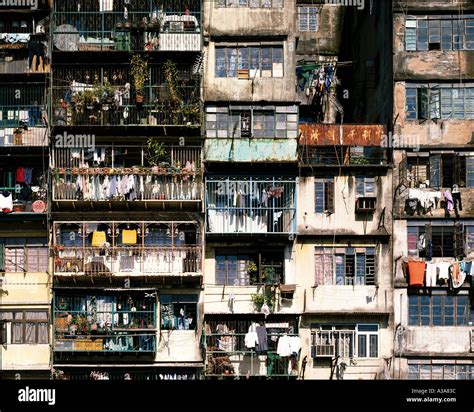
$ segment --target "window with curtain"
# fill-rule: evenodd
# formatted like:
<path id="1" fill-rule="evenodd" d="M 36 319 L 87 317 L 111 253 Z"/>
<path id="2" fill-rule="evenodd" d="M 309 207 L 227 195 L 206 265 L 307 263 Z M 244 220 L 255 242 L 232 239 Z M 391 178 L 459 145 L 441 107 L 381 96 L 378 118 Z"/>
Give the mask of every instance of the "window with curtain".
<path id="1" fill-rule="evenodd" d="M 48 262 L 49 250 L 47 244 L 47 240 L 44 238 L 5 238 L 3 241 L 4 248 L 3 265 L 6 272 L 46 272 L 48 269 Z"/>
<path id="2" fill-rule="evenodd" d="M 315 247 L 315 282 L 319 285 L 375 285 L 375 279 L 376 261 L 375 252 L 375 247 L 365 247 L 361 248 L 345 247 Z"/>
<path id="3" fill-rule="evenodd" d="M 24 311 L 4 311 L 0 312 L 0 321 L 3 322 L 4 328 L 8 328 L 9 323 L 11 326 L 11 341 L 6 343 L 17 344 L 48 344 L 49 340 L 48 327 L 48 312 L 41 310 L 36 311 L 30 310 L 26 310 Z"/>

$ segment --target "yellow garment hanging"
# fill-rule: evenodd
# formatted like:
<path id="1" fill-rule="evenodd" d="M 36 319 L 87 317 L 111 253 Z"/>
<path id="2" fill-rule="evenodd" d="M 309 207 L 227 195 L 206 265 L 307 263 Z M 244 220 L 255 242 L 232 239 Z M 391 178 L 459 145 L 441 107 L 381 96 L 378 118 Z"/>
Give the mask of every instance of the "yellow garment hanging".
<path id="1" fill-rule="evenodd" d="M 123 230 L 122 233 L 122 243 L 125 244 L 136 244 L 137 242 L 137 231 L 135 230 Z"/>
<path id="2" fill-rule="evenodd" d="M 92 241 L 92 246 L 94 247 L 98 247 L 105 243 L 106 243 L 106 233 L 102 231 L 95 231 L 93 232 Z"/>

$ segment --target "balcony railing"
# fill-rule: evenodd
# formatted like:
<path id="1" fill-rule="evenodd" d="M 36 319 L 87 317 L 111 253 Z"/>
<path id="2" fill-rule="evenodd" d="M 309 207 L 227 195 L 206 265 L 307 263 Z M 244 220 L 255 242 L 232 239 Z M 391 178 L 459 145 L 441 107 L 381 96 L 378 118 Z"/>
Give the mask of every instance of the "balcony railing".
<path id="1" fill-rule="evenodd" d="M 44 84 L 33 83 L 12 85 L 11 83 L 8 84 L 0 84 L 0 146 L 48 146 L 47 134 L 46 98 Z"/>
<path id="2" fill-rule="evenodd" d="M 129 71 L 129 65 L 102 66 L 94 65 L 74 67 L 68 66 L 58 67 L 55 72 L 55 79 L 52 90 L 53 102 L 53 124 L 57 126 L 125 126 L 138 125 L 151 126 L 164 125 L 187 126 L 196 126 L 200 125 L 201 111 L 199 85 L 199 75 L 193 72 L 191 65 L 174 65 L 176 72 L 176 84 L 169 84 L 169 74 L 163 65 L 151 64 L 149 70 L 149 79 L 144 86 L 143 101 L 138 102 L 134 92 L 129 86 L 133 84 Z"/>
<path id="3" fill-rule="evenodd" d="M 278 340 L 283 336 L 298 336 L 296 326 L 291 322 L 282 327 L 285 322 L 267 326 L 267 342 L 268 350 L 261 352 L 255 348 L 247 348 L 245 336 L 250 326 L 257 325 L 250 320 L 233 320 L 211 321 L 206 323 L 206 333 L 204 337 L 207 357 L 206 377 L 217 376 L 222 377 L 238 375 L 239 363 L 245 363 L 245 368 L 249 367 L 251 376 L 274 377 L 286 377 L 297 376 L 297 353 L 293 353 L 286 357 L 280 357 L 277 352 Z"/>
<path id="4" fill-rule="evenodd" d="M 97 3 L 87 3 L 81 8 L 66 0 L 56 2 L 53 15 L 54 33 L 54 44 L 56 48 L 63 51 L 201 51 L 201 2 L 197 0 L 191 0 L 184 3 L 173 0 L 166 0 L 159 5 L 148 0 L 139 0 L 128 4 L 123 1 L 101 0 Z"/>
<path id="5" fill-rule="evenodd" d="M 172 201 L 187 202 L 201 201 L 202 183 L 202 177 L 190 171 L 182 170 L 172 174 L 163 174 L 153 173 L 150 168 L 125 168 L 121 169 L 105 168 L 74 168 L 67 172 L 56 168 L 53 173 L 53 201 L 92 201 L 96 202 L 117 201 L 153 201 L 168 202 Z"/>
<path id="6" fill-rule="evenodd" d="M 295 229 L 295 215 L 296 207 L 295 180 L 291 178 L 265 177 L 211 177 L 207 179 L 206 186 L 207 233 L 241 233 L 246 234 L 269 233 L 293 233 Z"/>
<path id="7" fill-rule="evenodd" d="M 111 296 L 97 296 L 56 296 L 54 306 L 54 352 L 136 352 L 153 353 L 156 349 L 156 305 L 152 299 L 145 299 L 127 295 L 119 297 Z"/>
<path id="8" fill-rule="evenodd" d="M 54 275 L 87 275 L 91 276 L 118 275 L 177 275 L 195 273 L 201 273 L 201 248 L 197 246 L 182 246 L 168 247 L 164 246 L 146 247 L 63 247 L 58 246 L 54 263 Z"/>
<path id="9" fill-rule="evenodd" d="M 315 147 L 305 146 L 299 146 L 299 157 L 300 161 L 303 165 L 314 166 L 363 166 L 367 165 L 374 166 L 378 165 L 382 166 L 388 164 L 387 157 L 387 153 L 385 149 L 378 147 L 361 147 L 339 146 L 328 147 L 322 146 Z"/>

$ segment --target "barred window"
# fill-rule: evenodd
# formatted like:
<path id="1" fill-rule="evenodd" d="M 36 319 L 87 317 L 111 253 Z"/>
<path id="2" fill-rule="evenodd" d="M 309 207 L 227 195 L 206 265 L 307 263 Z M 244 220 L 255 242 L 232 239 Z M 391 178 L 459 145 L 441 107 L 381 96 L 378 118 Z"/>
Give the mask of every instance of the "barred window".
<path id="1" fill-rule="evenodd" d="M 447 363 L 441 363 L 431 364 L 430 360 L 422 363 L 410 363 L 409 360 L 408 369 L 408 379 L 415 380 L 470 380 L 474 379 L 474 364 L 469 363 L 461 364 L 456 360 L 456 364 L 445 361 Z"/>
<path id="2" fill-rule="evenodd" d="M 319 285 L 375 285 L 375 280 L 376 264 L 375 247 L 315 247 L 315 282 Z"/>

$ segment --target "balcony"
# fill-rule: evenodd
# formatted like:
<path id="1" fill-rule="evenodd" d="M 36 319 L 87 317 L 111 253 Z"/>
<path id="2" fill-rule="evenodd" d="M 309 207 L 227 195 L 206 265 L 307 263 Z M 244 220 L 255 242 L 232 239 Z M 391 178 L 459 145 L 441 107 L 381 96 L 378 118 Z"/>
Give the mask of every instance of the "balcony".
<path id="1" fill-rule="evenodd" d="M 97 295 L 71 295 L 57 294 L 54 298 L 54 337 L 53 350 L 56 354 L 64 352 L 83 353 L 134 353 L 153 354 L 156 350 L 156 297 L 152 294 L 145 293 L 140 295 L 127 293 L 128 294 L 114 295 L 109 294 Z"/>
<path id="2" fill-rule="evenodd" d="M 53 148 L 53 199 L 59 207 L 73 203 L 87 207 L 94 203 L 120 208 L 127 207 L 141 208 L 149 206 L 179 205 L 183 207 L 200 207 L 202 195 L 201 146 L 163 146 L 163 153 L 158 160 L 146 145 L 139 146 L 110 144 L 87 149 Z M 154 162 L 156 166 L 148 166 Z"/>
<path id="3" fill-rule="evenodd" d="M 40 83 L 17 84 L 7 83 L 9 84 L 1 84 L 0 101 L 0 146 L 22 147 L 29 146 L 48 146 L 46 104 L 46 97 L 44 83 Z"/>
<path id="4" fill-rule="evenodd" d="M 281 377 L 294 378 L 298 377 L 298 370 L 297 353 L 292 353 L 287 356 L 280 356 L 277 352 L 278 340 L 284 335 L 291 337 L 298 337 L 297 320 L 276 317 L 266 321 L 266 328 L 267 340 L 250 348 L 246 346 L 245 337 L 251 326 L 263 325 L 263 316 L 255 315 L 243 318 L 235 318 L 231 316 L 226 318 L 207 320 L 205 324 L 205 332 L 204 341 L 206 352 L 206 378 L 228 378 L 233 379 L 237 376 L 245 376 L 265 378 Z M 266 349 L 258 347 L 260 344 L 267 345 Z"/>
<path id="5" fill-rule="evenodd" d="M 300 124 L 299 153 L 301 166 L 310 166 L 335 167 L 346 166 L 350 167 L 383 166 L 387 167 L 389 162 L 387 155 L 387 143 L 383 140 L 385 133 L 384 125 L 340 125 L 318 124 Z"/>
<path id="6" fill-rule="evenodd" d="M 296 186 L 294 178 L 274 177 L 207 177 L 206 186 L 207 234 L 228 234 L 232 233 L 249 234 L 283 234 L 294 233 L 295 229 L 296 196 L 295 192 Z"/>
<path id="7" fill-rule="evenodd" d="M 200 75 L 194 73 L 190 64 L 178 65 L 168 59 L 165 64 L 149 64 L 148 80 L 145 82 L 143 96 L 136 96 L 134 90 L 130 86 L 133 82 L 128 64 L 122 65 L 107 66 L 94 64 L 85 66 L 76 66 L 58 65 L 52 87 L 52 121 L 55 126 L 175 126 L 199 128 L 201 112 L 199 85 L 200 85 Z"/>
<path id="8" fill-rule="evenodd" d="M 60 222 L 55 223 L 54 260 L 54 275 L 63 277 L 78 276 L 101 278 L 124 276 L 166 277 L 179 276 L 199 276 L 202 272 L 202 265 L 199 229 L 196 223 L 190 222 L 103 222 Z"/>
<path id="9" fill-rule="evenodd" d="M 120 1 L 104 0 L 94 3 L 87 3 L 80 8 L 67 0 L 60 0 L 55 3 L 55 9 L 53 13 L 53 42 L 56 50 L 67 52 L 86 51 L 84 52 L 107 51 L 129 52 L 134 51 L 162 51 L 199 52 L 202 46 L 201 37 L 201 2 L 193 0 L 184 3 L 173 0 L 168 0 L 161 2 L 159 7 L 148 0 L 141 0 L 133 3 Z"/>

